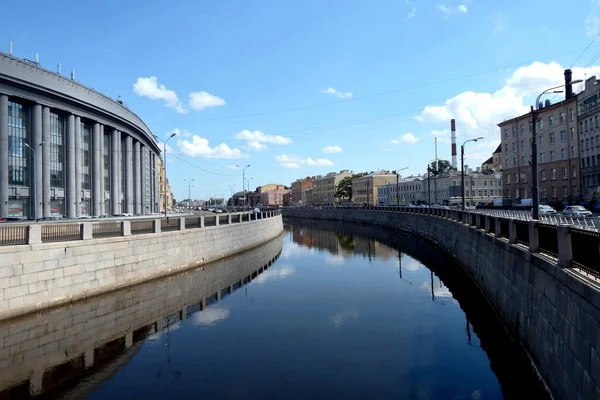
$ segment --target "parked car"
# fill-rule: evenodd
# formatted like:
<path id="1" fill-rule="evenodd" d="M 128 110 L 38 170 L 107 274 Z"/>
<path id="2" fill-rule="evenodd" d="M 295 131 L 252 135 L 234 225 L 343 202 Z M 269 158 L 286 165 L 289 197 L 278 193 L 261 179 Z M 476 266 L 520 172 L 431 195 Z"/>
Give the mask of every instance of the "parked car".
<path id="1" fill-rule="evenodd" d="M 562 213 L 566 216 L 585 217 L 590 217 L 593 215 L 591 211 L 588 210 L 584 207 L 580 205 L 574 205 L 572 206 L 568 206 L 564 209 Z"/>
<path id="2" fill-rule="evenodd" d="M 557 213 L 557 212 L 555 209 L 548 205 L 540 205 L 539 208 L 539 214 L 546 215 L 553 215 Z"/>

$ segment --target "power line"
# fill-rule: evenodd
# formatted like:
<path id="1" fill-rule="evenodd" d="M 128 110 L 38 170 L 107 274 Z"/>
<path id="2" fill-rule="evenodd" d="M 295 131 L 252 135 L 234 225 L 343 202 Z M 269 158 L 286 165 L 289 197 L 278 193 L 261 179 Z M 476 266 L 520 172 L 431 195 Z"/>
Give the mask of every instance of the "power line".
<path id="1" fill-rule="evenodd" d="M 588 45 L 580 54 L 571 65 L 570 68 L 574 68 L 573 67 L 576 63 L 586 52 L 592 45 L 600 35 L 600 33 L 598 33 L 592 40 Z"/>
<path id="2" fill-rule="evenodd" d="M 219 173 L 205 169 L 189 162 L 177 156 L 171 152 L 169 154 L 179 160 L 192 167 L 200 170 L 204 172 L 220 176 L 231 177 L 237 177 L 240 175 L 234 174 L 225 174 Z"/>
<path id="3" fill-rule="evenodd" d="M 201 123 L 239 119 L 258 116 L 270 115 L 309 109 L 344 103 L 348 103 L 371 98 L 417 89 L 472 77 L 500 71 L 510 68 L 519 67 L 529 62 L 542 60 L 572 53 L 580 49 L 576 49 L 550 56 L 536 58 L 536 59 L 507 66 L 463 75 L 449 78 L 437 81 L 427 82 L 422 84 L 405 87 L 351 98 L 351 99 L 340 100 L 301 106 L 284 109 L 267 111 L 233 116 L 204 119 Z M 171 122 L 149 122 L 149 124 L 171 124 Z M 584 50 L 584 51 L 593 46 L 590 43 Z"/>

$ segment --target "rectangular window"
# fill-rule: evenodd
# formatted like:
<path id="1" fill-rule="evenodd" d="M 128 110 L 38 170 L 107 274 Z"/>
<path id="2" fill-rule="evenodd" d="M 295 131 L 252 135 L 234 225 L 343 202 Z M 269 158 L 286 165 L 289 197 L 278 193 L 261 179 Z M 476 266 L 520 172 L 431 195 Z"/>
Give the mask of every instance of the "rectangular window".
<path id="1" fill-rule="evenodd" d="M 545 170 L 542 170 L 541 173 L 541 181 L 545 181 L 546 179 L 546 177 Z"/>
<path id="2" fill-rule="evenodd" d="M 588 129 L 588 122 L 586 119 L 584 122 L 584 131 L 586 131 L 587 133 Z"/>
<path id="3" fill-rule="evenodd" d="M 65 188 L 65 169 L 64 165 L 65 157 L 65 148 L 64 141 L 66 136 L 65 131 L 66 126 L 65 121 L 65 117 L 54 113 L 50 113 L 50 143 L 48 144 L 50 147 L 50 186 L 56 188 Z"/>
<path id="4" fill-rule="evenodd" d="M 555 151 L 553 150 L 551 150 L 550 153 L 550 162 L 556 161 Z"/>
<path id="5" fill-rule="evenodd" d="M 583 132 L 583 122 L 580 122 L 579 125 L 579 133 L 582 134 Z"/>
<path id="6" fill-rule="evenodd" d="M 508 153 L 508 144 L 505 144 L 505 152 Z"/>
<path id="7" fill-rule="evenodd" d="M 552 180 L 556 180 L 556 169 L 554 168 L 551 169 Z"/>
<path id="8" fill-rule="evenodd" d="M 91 138 L 91 125 L 85 122 L 81 122 L 81 147 L 82 153 L 81 165 L 82 177 L 81 188 L 84 190 L 91 190 L 91 169 L 90 164 L 91 148 L 90 144 Z"/>
<path id="9" fill-rule="evenodd" d="M 520 134 L 524 134 L 525 133 L 524 124 L 521 124 L 520 127 Z"/>
<path id="10" fill-rule="evenodd" d="M 513 142 L 512 144 L 512 148 L 513 152 L 516 152 L 516 142 Z"/>
<path id="11" fill-rule="evenodd" d="M 565 142 L 567 138 L 566 132 L 565 130 L 561 130 L 560 133 L 560 138 L 561 142 Z"/>
<path id="12" fill-rule="evenodd" d="M 509 134 L 509 130 L 507 127 L 504 131 L 504 134 L 505 138 L 508 138 Z"/>
<path id="13" fill-rule="evenodd" d="M 13 102 L 8 102 L 8 155 L 8 185 L 27 186 L 29 181 L 28 172 L 29 174 L 27 152 L 24 144 L 29 142 L 30 122 L 30 118 L 29 109 L 21 104 Z"/>
<path id="14" fill-rule="evenodd" d="M 567 158 L 566 150 L 565 148 L 561 148 L 561 158 L 562 160 L 566 160 Z"/>
<path id="15" fill-rule="evenodd" d="M 590 147 L 593 151 L 594 145 L 594 137 L 592 137 L 594 136 L 590 137 Z"/>
<path id="16" fill-rule="evenodd" d="M 539 161 L 540 163 L 544 163 L 546 162 L 545 157 L 545 152 L 540 152 L 539 157 L 540 158 Z"/>
<path id="17" fill-rule="evenodd" d="M 575 146 L 571 146 L 571 158 L 573 158 L 577 157 L 576 151 L 576 147 Z"/>
<path id="18" fill-rule="evenodd" d="M 513 158 L 513 167 L 517 167 L 517 158 Z"/>
<path id="19" fill-rule="evenodd" d="M 563 124 L 565 121 L 565 112 L 560 112 L 559 115 L 560 124 Z"/>
<path id="20" fill-rule="evenodd" d="M 543 118 L 540 118 L 539 121 L 539 129 L 542 130 L 544 129 L 544 123 Z"/>
<path id="21" fill-rule="evenodd" d="M 516 135 L 516 128 L 514 127 L 512 127 L 512 137 L 514 138 Z"/>
<path id="22" fill-rule="evenodd" d="M 525 149 L 525 141 L 523 140 L 521 140 L 521 150 L 524 151 Z"/>
<path id="23" fill-rule="evenodd" d="M 575 178 L 577 177 L 577 169 L 574 165 L 574 167 L 572 167 L 572 177 Z"/>
<path id="24" fill-rule="evenodd" d="M 589 139 L 585 139 L 585 146 L 586 150 L 589 150 L 590 149 L 589 144 Z"/>
<path id="25" fill-rule="evenodd" d="M 522 183 L 526 183 L 527 181 L 526 174 L 524 173 L 519 174 L 521 175 L 521 181 Z"/>
<path id="26" fill-rule="evenodd" d="M 554 133 L 550 133 L 549 136 L 549 143 L 550 145 L 554 144 L 555 140 L 554 139 Z"/>
<path id="27" fill-rule="evenodd" d="M 543 147 L 544 145 L 544 136 L 542 135 L 539 136 L 539 141 L 540 147 Z"/>
<path id="28" fill-rule="evenodd" d="M 569 117 L 570 121 L 573 121 L 574 119 L 574 112 L 573 108 L 570 108 L 569 111 Z"/>
<path id="29" fill-rule="evenodd" d="M 510 174 L 507 174 L 506 179 L 507 177 L 507 184 L 510 184 L 511 183 Z"/>
<path id="30" fill-rule="evenodd" d="M 568 187 L 564 187 L 563 190 L 564 194 L 564 198 L 567 198 L 569 196 L 568 191 Z"/>
<path id="31" fill-rule="evenodd" d="M 575 132 L 575 128 L 574 127 L 570 127 L 570 138 L 571 140 L 575 140 L 574 136 Z"/>
<path id="32" fill-rule="evenodd" d="M 522 156 L 521 163 L 522 166 L 526 166 L 527 164 L 526 156 Z"/>
<path id="33" fill-rule="evenodd" d="M 568 177 L 567 167 L 566 169 L 566 167 L 562 167 L 562 178 L 565 179 Z"/>
<path id="34" fill-rule="evenodd" d="M 550 115 L 548 119 L 549 119 L 549 127 L 552 127 L 554 122 L 554 120 L 553 115 Z"/>
<path id="35" fill-rule="evenodd" d="M 509 160 L 507 157 L 505 160 L 505 167 L 508 168 L 509 168 Z"/>

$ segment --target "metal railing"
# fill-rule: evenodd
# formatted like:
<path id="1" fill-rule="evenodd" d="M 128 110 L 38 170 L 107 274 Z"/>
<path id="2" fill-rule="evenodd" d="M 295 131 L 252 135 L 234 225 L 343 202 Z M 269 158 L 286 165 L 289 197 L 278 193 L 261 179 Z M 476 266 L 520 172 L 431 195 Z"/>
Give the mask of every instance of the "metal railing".
<path id="1" fill-rule="evenodd" d="M 154 224 L 154 220 L 138 220 L 136 221 L 131 221 L 131 233 L 132 235 L 141 234 L 154 233 L 155 229 Z"/>
<path id="2" fill-rule="evenodd" d="M 539 249 L 540 253 L 546 254 L 556 258 L 558 255 L 558 246 L 557 227 L 548 225 L 538 225 Z"/>
<path id="3" fill-rule="evenodd" d="M 80 240 L 82 237 L 81 231 L 82 229 L 82 225 L 78 223 L 67 223 L 63 224 L 49 224 L 41 225 L 41 242 L 55 242 L 76 240 Z"/>
<path id="4" fill-rule="evenodd" d="M 97 222 L 93 224 L 93 238 L 109 237 L 122 236 L 122 223 L 117 221 L 113 222 L 110 222 L 103 222 L 101 223 Z"/>
<path id="5" fill-rule="evenodd" d="M 570 228 L 571 242 L 573 259 L 572 262 L 573 266 L 578 267 L 597 278 L 600 278 L 600 234 L 596 232 L 592 232 L 574 228 Z"/>
<path id="6" fill-rule="evenodd" d="M 173 217 L 166 219 L 155 220 L 151 219 L 145 219 L 117 221 L 104 221 L 69 223 L 52 223 L 27 225 L 23 224 L 12 224 L 0 225 L 0 246 L 20 245 L 88 239 L 107 237 L 116 237 L 126 235 L 148 234 L 156 232 L 156 223 L 160 223 L 161 231 L 176 231 L 181 229 L 182 217 Z M 262 213 L 254 213 L 250 212 L 236 214 L 214 215 L 185 218 L 183 221 L 188 229 L 200 228 L 204 219 L 204 226 L 216 226 L 218 217 L 219 225 L 228 225 L 231 216 L 231 223 L 239 223 L 253 221 L 259 218 L 269 218 L 281 215 L 281 210 L 277 209 Z M 129 227 L 123 225 L 129 223 Z"/>
<path id="7" fill-rule="evenodd" d="M 27 244 L 28 234 L 28 226 L 24 225 L 7 225 L 5 226 L 0 226 L 0 246 L 7 245 L 14 245 Z"/>

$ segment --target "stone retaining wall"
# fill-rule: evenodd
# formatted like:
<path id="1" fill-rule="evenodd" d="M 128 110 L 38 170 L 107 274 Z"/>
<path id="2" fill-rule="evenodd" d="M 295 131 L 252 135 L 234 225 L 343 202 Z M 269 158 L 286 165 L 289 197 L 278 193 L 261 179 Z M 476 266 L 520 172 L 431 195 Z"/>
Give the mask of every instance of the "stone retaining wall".
<path id="1" fill-rule="evenodd" d="M 438 216 L 395 212 L 326 209 L 318 210 L 300 210 L 288 209 L 283 212 L 284 217 L 332 220 L 370 224 L 404 231 L 427 239 L 457 259 L 470 275 L 497 311 L 507 328 L 523 345 L 555 397 L 561 399 L 600 398 L 600 337 L 598 333 L 600 317 L 600 288 L 593 281 L 570 269 L 559 267 L 557 259 L 530 252 L 527 246 L 509 242 L 507 238 L 496 238 L 494 234 L 458 221 Z"/>
<path id="2" fill-rule="evenodd" d="M 237 223 L 165 232 L 92 239 L 62 242 L 0 247 L 0 319 L 18 315 L 84 298 L 93 295 L 125 287 L 229 256 L 261 244 L 281 234 L 283 229 L 281 216 L 273 212 L 271 217 Z"/>

